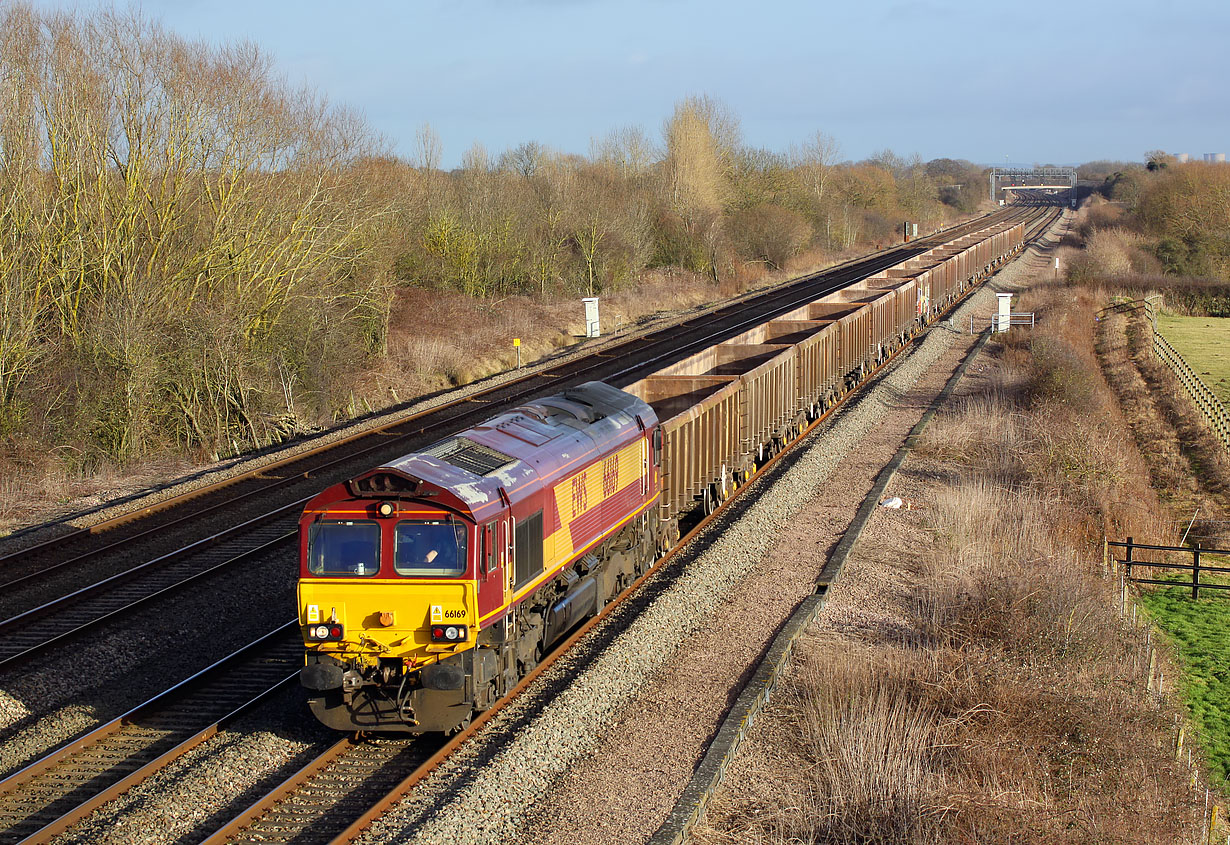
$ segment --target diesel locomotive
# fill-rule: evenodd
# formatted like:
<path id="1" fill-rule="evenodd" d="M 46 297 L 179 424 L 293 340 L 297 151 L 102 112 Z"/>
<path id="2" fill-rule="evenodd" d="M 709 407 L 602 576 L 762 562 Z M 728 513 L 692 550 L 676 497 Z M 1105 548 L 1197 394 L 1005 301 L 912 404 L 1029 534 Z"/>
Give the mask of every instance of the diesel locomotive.
<path id="1" fill-rule="evenodd" d="M 324 490 L 307 504 L 300 523 L 301 565 L 297 602 L 308 655 L 301 677 L 312 711 L 325 725 L 342 730 L 445 732 L 457 730 L 508 692 L 564 634 L 595 612 L 648 568 L 661 546 L 654 504 L 659 494 L 660 436 L 653 408 L 636 397 L 596 381 L 513 409 L 416 453 Z"/>

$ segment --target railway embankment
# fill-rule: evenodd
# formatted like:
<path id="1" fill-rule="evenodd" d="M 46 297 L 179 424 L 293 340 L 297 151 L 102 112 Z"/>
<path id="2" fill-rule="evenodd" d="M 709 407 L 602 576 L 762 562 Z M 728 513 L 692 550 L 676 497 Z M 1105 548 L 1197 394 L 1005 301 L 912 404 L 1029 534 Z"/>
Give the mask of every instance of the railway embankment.
<path id="1" fill-rule="evenodd" d="M 856 546 L 841 583 L 796 646 L 771 703 L 749 731 L 691 842 L 707 844 L 734 841 L 939 841 L 1118 842 L 1205 841 L 1212 804 L 1199 760 L 1177 759 L 1176 744 L 1183 721 L 1178 687 L 1165 681 L 1159 694 L 1150 636 L 1121 596 L 1118 580 L 1103 568 L 1102 533 L 1148 534 L 1166 522 L 1148 469 L 1114 393 L 1101 376 L 1090 327 L 1100 300 L 1088 290 L 1055 283 L 1044 262 L 1018 262 L 1022 310 L 1038 312 L 1038 326 L 992 342 L 896 476 L 892 492 L 914 508 L 876 511 Z M 1173 680 L 1173 665 L 1159 673 Z"/>
<path id="2" fill-rule="evenodd" d="M 1098 361 L 1123 419 L 1147 466 L 1147 481 L 1158 494 L 1157 525 L 1135 532 L 1122 531 L 1109 539 L 1157 545 L 1230 548 L 1230 453 L 1226 449 L 1224 417 L 1213 396 L 1226 400 L 1225 325 L 1230 314 L 1230 291 L 1225 263 L 1210 246 L 1218 240 L 1204 235 L 1176 237 L 1172 215 L 1159 213 L 1158 196 L 1167 196 L 1181 208 L 1195 208 L 1203 198 L 1216 195 L 1219 169 L 1196 166 L 1147 176 L 1139 202 L 1114 204 L 1092 202 L 1083 211 L 1062 261 L 1071 282 L 1094 290 L 1099 306 L 1108 307 L 1097 324 Z M 1188 734 L 1207 761 L 1210 778 L 1224 789 L 1230 777 L 1230 694 L 1221 664 L 1230 642 L 1229 605 L 1222 590 L 1201 590 L 1198 600 L 1187 590 L 1146 586 L 1139 591 L 1140 607 L 1156 626 L 1155 635 L 1172 645 L 1182 673 L 1174 678 L 1190 719 Z M 1225 225 L 1223 217 L 1197 214 L 1196 229 L 1209 232 Z M 1132 576 L 1174 577 L 1164 571 L 1136 568 Z M 1221 566 L 1225 558 L 1203 553 L 1203 564 Z M 1182 189 L 1166 195 L 1179 182 Z"/>
<path id="3" fill-rule="evenodd" d="M 1171 523 L 1148 533 L 1112 537 L 1118 541 L 1132 535 L 1136 542 L 1171 545 L 1199 545 L 1205 549 L 1230 549 L 1230 454 L 1170 368 L 1153 353 L 1151 322 L 1142 314 L 1114 314 L 1099 323 L 1100 363 L 1124 413 L 1124 418 L 1147 463 L 1150 482 L 1158 492 Z M 1192 723 L 1189 731 L 1208 761 L 1210 777 L 1224 789 L 1230 778 L 1230 697 L 1221 661 L 1230 642 L 1230 600 L 1223 590 L 1203 590 L 1197 600 L 1184 588 L 1146 588 L 1140 592 L 1140 605 L 1175 651 L 1182 674 L 1178 676 L 1178 689 Z M 1199 364 L 1199 377 L 1217 384 L 1216 362 Z M 1205 566 L 1225 566 L 1225 557 L 1206 553 L 1202 557 Z M 1199 328 L 1219 322 L 1218 318 L 1190 318 Z M 1205 574 L 1201 580 L 1225 583 L 1224 576 Z M 1161 571 L 1144 573 L 1164 578 L 1176 575 Z M 1159 331 L 1166 331 L 1166 319 L 1159 316 Z"/>

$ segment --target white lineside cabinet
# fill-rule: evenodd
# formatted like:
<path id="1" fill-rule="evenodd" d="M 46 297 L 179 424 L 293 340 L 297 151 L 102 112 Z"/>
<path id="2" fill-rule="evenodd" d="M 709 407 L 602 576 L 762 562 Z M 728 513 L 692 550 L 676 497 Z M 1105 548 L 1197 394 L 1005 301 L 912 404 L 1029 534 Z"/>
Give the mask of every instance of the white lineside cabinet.
<path id="1" fill-rule="evenodd" d="M 596 338 L 600 336 L 599 303 L 599 297 L 588 297 L 582 299 L 585 309 L 586 338 Z"/>
<path id="2" fill-rule="evenodd" d="M 998 303 L 998 313 L 996 321 L 996 331 L 1001 332 L 1006 332 L 1010 328 L 1011 320 L 1011 305 L 1012 293 L 997 293 Z"/>

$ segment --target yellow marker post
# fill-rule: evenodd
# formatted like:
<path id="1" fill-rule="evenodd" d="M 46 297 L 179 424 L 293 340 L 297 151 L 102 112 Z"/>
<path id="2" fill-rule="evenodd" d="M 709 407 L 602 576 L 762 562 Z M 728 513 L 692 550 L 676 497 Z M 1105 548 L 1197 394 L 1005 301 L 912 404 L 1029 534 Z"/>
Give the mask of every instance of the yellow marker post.
<path id="1" fill-rule="evenodd" d="M 513 345 L 517 351 L 517 369 L 521 369 L 521 342 L 520 338 L 513 338 Z"/>

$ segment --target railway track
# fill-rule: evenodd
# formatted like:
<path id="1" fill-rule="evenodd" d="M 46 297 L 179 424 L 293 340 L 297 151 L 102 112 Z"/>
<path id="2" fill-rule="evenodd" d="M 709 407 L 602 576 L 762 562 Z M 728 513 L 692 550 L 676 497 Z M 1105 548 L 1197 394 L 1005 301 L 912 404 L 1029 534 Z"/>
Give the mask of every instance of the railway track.
<path id="1" fill-rule="evenodd" d="M 426 737 L 408 738 L 369 737 L 360 739 L 345 738 L 337 742 L 270 793 L 205 840 L 201 845 L 215 845 L 226 842 L 255 843 L 294 841 L 298 845 L 332 842 L 390 794 L 405 780 L 407 772 L 424 772 L 443 744 L 438 739 Z"/>
<path id="2" fill-rule="evenodd" d="M 0 781 L 0 843 L 44 842 L 61 833 L 96 809 L 201 744 L 229 724 L 296 680 L 303 654 L 297 625 L 289 623 L 127 713 L 87 733 Z"/>
<path id="3" fill-rule="evenodd" d="M 647 370 L 729 336 L 824 293 L 843 286 L 901 258 L 899 249 L 753 296 L 756 307 L 740 302 L 688 319 L 670 327 L 628 339 L 610 349 L 545 370 L 361 435 L 321 446 L 212 489 L 193 491 L 164 510 L 146 509 L 140 513 L 157 522 L 127 536 L 84 550 L 75 549 L 78 539 L 99 536 L 89 530 L 1 558 L 0 609 L 10 617 L 0 628 L 11 640 L 0 648 L 0 670 L 31 658 L 124 613 L 133 613 L 144 603 L 222 566 L 232 565 L 270 547 L 270 536 L 280 529 L 249 529 L 277 522 L 283 535 L 294 531 L 294 508 L 322 487 L 353 474 L 354 469 L 373 465 L 490 415 L 493 408 L 588 379 L 605 379 L 620 387 Z M 230 531 L 196 537 L 188 543 L 147 557 L 128 547 L 144 541 L 157 542 L 169 529 L 187 525 L 226 522 L 237 525 Z M 75 580 L 55 598 L 46 598 L 47 584 L 62 574 L 89 574 L 89 565 L 106 557 L 141 560 L 135 565 L 110 565 L 97 577 Z M 294 489 L 303 496 L 252 516 L 235 514 L 235 507 L 265 503 L 279 492 Z M 931 246 L 935 237 L 918 241 L 905 253 L 916 254 Z M 981 220 L 944 235 L 954 237 L 966 229 L 984 227 L 992 221 Z M 1002 219 L 1026 218 L 1037 211 L 1015 210 Z M 67 559 L 52 561 L 47 557 L 57 550 L 72 550 Z M 120 525 L 132 525 L 133 515 L 116 518 Z M 23 601 L 22 592 L 29 590 L 36 600 Z M 226 503 L 202 498 L 226 496 Z"/>
<path id="4" fill-rule="evenodd" d="M 293 543 L 296 517 L 306 496 L 238 522 L 233 527 L 199 539 L 25 609 L 8 605 L 9 618 L 0 625 L 0 671 L 12 668 L 118 618 L 137 613 L 145 604 L 206 577 Z M 522 401 L 542 391 L 599 377 L 621 387 L 648 371 L 766 320 L 765 313 L 781 313 L 867 274 L 860 262 L 833 274 L 821 274 L 826 280 L 821 288 L 811 284 L 803 293 L 792 285 L 759 296 L 760 306 L 749 316 L 738 310 L 718 320 L 705 315 L 685 320 L 670 328 L 629 339 L 617 347 L 520 380 L 511 387 L 496 387 L 502 402 Z M 293 459 L 299 474 L 267 479 L 270 467 L 263 467 L 251 481 L 257 487 L 238 493 L 234 501 L 260 500 L 293 483 L 311 483 L 310 494 L 336 479 L 322 477 L 331 469 L 350 475 L 354 466 L 365 467 L 412 449 L 412 443 L 427 443 L 467 423 L 491 414 L 495 399 L 480 393 L 379 430 L 383 433 L 363 435 Z M 159 528 L 148 527 L 129 538 L 112 542 L 23 576 L 11 577 L 0 589 L 11 602 L 15 591 L 37 587 L 57 572 L 77 567 L 108 552 L 123 553 L 130 542 L 156 536 Z M 193 519 L 221 520 L 220 503 L 211 503 L 191 514 L 168 510 L 166 526 L 179 526 Z M 1046 216 L 1035 210 L 1010 214 L 1006 219 Z"/>
<path id="5" fill-rule="evenodd" d="M 914 242 L 715 307 L 700 314 L 597 350 L 594 354 L 557 364 L 421 413 L 302 451 L 243 473 L 0 557 L 0 592 L 10 597 L 36 583 L 43 585 L 118 556 L 142 556 L 149 560 L 170 552 L 163 540 L 171 527 L 195 540 L 207 535 L 196 526 L 242 522 L 250 518 L 243 510 L 303 498 L 363 467 L 403 454 L 452 430 L 463 428 L 490 415 L 494 409 L 589 379 L 612 380 L 617 374 L 633 381 L 638 371 L 625 362 L 637 356 L 642 369 L 728 336 L 808 300 L 922 252 L 938 243 L 1004 220 L 1025 218 L 1030 209 L 1011 209 Z M 67 593 L 86 585 L 78 582 Z"/>
<path id="6" fill-rule="evenodd" d="M 389 740 L 396 753 L 387 748 L 375 753 L 348 739 L 341 740 L 204 841 L 206 845 L 293 840 L 298 843 L 342 843 L 354 841 L 364 830 L 433 771 L 457 747 L 476 733 L 497 713 L 620 605 L 673 559 L 676 553 L 691 542 L 738 497 L 746 485 L 704 518 L 668 553 L 627 589 L 544 658 L 511 693 L 433 755 L 419 762 L 411 751 L 417 740 Z M 383 794 L 364 789 L 368 806 L 363 806 L 348 785 L 354 780 L 344 775 L 350 765 L 362 772 L 372 770 L 371 757 L 384 760 L 365 783 L 391 782 L 400 768 L 403 776 Z M 1059 212 L 1040 215 L 1027 232 L 1027 242 L 1035 239 L 1058 219 Z M 795 438 L 797 444 L 814 428 L 824 422 L 834 409 L 829 410 Z M 789 445 L 765 464 L 756 475 L 769 470 L 790 451 Z M 889 365 L 887 361 L 867 376 L 864 384 Z M 328 787 L 332 782 L 340 785 L 333 790 Z"/>
<path id="7" fill-rule="evenodd" d="M 149 603 L 195 585 L 204 579 L 281 550 L 292 552 L 297 536 L 297 518 L 303 502 L 297 501 L 250 521 L 238 525 L 24 612 L 0 621 L 0 671 L 12 669 L 54 647 L 64 645 L 110 621 L 137 613 Z"/>
<path id="8" fill-rule="evenodd" d="M 64 830 L 101 805 L 192 748 L 295 678 L 303 656 L 296 625 L 289 623 L 238 653 L 250 656 L 245 665 L 234 655 L 134 710 L 0 781 L 0 823 L 11 829 L 0 842 L 44 839 Z M 328 817 L 332 832 L 346 819 L 347 830 L 339 832 L 344 840 L 399 797 L 496 711 L 491 709 L 462 735 L 431 757 L 422 739 L 338 744 L 212 839 L 251 835 L 256 842 L 294 837 L 298 841 L 316 841 Z M 644 352 L 630 365 L 615 355 L 615 366 L 604 359 L 573 371 L 577 381 L 595 377 L 591 370 L 605 368 L 610 380 L 633 379 L 647 367 L 684 354 L 678 342 L 666 350 L 670 337 L 642 341 Z M 737 333 L 744 325 L 765 320 L 761 315 L 739 319 L 727 318 L 720 327 L 683 321 L 695 343 Z M 520 691 L 643 582 L 643 577 L 559 648 L 517 687 Z M 203 557 L 221 554 L 227 545 L 216 536 L 200 541 Z M 1029 237 L 1036 237 L 1054 218 L 1034 209 Z M 135 609 L 178 584 L 141 595 L 126 606 Z M 255 659 L 253 650 L 277 642 L 277 651 Z M 218 690 L 216 699 L 189 697 L 197 689 Z M 255 687 L 240 680 L 250 678 L 259 664 L 265 670 Z M 779 311 L 792 307 L 801 295 L 779 298 Z M 541 373 L 519 395 L 541 391 Z M 420 424 L 418 430 L 397 437 L 436 437 Z M 71 615 L 66 611 L 30 615 L 29 620 Z M 492 405 L 484 399 L 476 413 L 489 416 Z M 102 621 L 124 611 L 121 607 L 96 616 Z M 289 538 L 264 538 L 265 549 Z M 294 514 L 302 502 L 293 502 L 280 509 Z M 186 577 L 195 579 L 213 570 L 206 568 Z M 136 579 L 117 576 L 116 587 Z M 0 667 L 4 666 L 8 659 L 0 648 Z M 830 286 L 849 284 L 845 276 Z M 644 577 L 658 571 L 665 558 Z M 58 636 L 72 636 L 80 627 Z M 45 649 L 51 640 L 34 648 Z M 802 296 L 819 296 L 814 290 Z"/>

